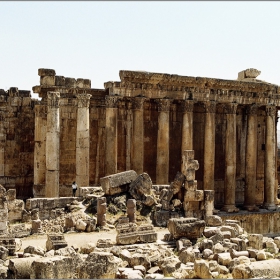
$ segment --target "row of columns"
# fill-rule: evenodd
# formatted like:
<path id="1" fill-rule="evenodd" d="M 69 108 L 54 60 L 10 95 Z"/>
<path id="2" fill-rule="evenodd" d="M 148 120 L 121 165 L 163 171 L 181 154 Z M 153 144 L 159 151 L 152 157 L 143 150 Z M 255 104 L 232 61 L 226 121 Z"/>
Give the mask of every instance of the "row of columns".
<path id="1" fill-rule="evenodd" d="M 223 210 L 229 212 L 239 211 L 235 206 L 236 176 L 236 119 L 237 103 L 224 103 L 224 110 L 226 117 L 225 153 L 224 204 Z M 257 209 L 255 199 L 256 190 L 257 154 L 257 105 L 254 104 L 247 107 L 247 123 L 246 152 L 245 159 L 246 163 L 245 178 L 245 201 L 244 205 L 246 209 L 251 210 Z M 276 174 L 275 155 L 275 125 L 276 107 L 272 105 L 267 105 L 266 110 L 265 168 L 264 185 L 264 207 L 268 209 L 275 209 L 275 180 Z M 157 151 L 156 178 L 157 184 L 163 184 L 168 182 L 169 166 L 169 118 L 170 106 L 172 99 L 157 99 L 159 113 L 158 118 Z M 204 190 L 214 190 L 215 148 L 215 124 L 216 102 L 212 101 L 204 101 L 205 115 L 204 146 L 204 163 L 203 186 Z M 133 119 L 133 126 L 131 154 L 131 164 L 133 169 L 138 173 L 143 173 L 144 151 L 144 124 L 143 105 L 146 97 L 136 97 L 132 99 Z M 106 96 L 106 175 L 117 173 L 117 96 Z M 182 124 L 182 150 L 193 150 L 193 111 L 194 101 L 190 100 L 182 100 L 183 115 Z"/>
<path id="2" fill-rule="evenodd" d="M 60 92 L 47 92 L 47 114 L 45 150 L 46 160 L 45 160 L 45 197 L 59 197 L 59 175 L 60 133 Z M 89 186 L 89 146 L 90 142 L 89 127 L 89 103 L 91 95 L 84 93 L 76 94 L 77 102 L 77 122 L 76 145 L 76 175 L 74 179 L 79 186 Z M 42 176 L 39 174 L 34 174 L 34 185 L 38 184 L 36 179 Z M 34 169 L 34 173 L 42 172 L 44 169 Z M 37 152 L 36 147 L 35 145 L 35 156 Z"/>
<path id="3" fill-rule="evenodd" d="M 59 197 L 59 143 L 60 142 L 59 105 L 60 96 L 58 92 L 48 92 L 47 106 L 46 159 L 46 197 Z M 89 102 L 91 95 L 84 93 L 76 95 L 78 104 L 77 113 L 76 158 L 76 181 L 79 186 L 89 186 Z M 225 173 L 225 184 L 224 211 L 237 211 L 235 204 L 236 168 L 236 117 L 237 103 L 224 104 L 227 123 L 226 132 L 225 162 L 226 166 Z M 257 105 L 249 105 L 247 111 L 246 165 L 245 178 L 246 183 L 245 192 L 245 207 L 249 210 L 255 209 L 256 176 L 257 160 Z M 264 208 L 275 209 L 275 173 L 276 169 L 275 156 L 275 125 L 276 107 L 269 104 L 266 108 L 266 132 L 264 194 Z M 168 183 L 169 165 L 169 115 L 171 99 L 158 99 L 158 126 L 156 179 L 158 184 Z M 204 166 L 203 185 L 204 190 L 214 190 L 215 144 L 215 120 L 216 104 L 213 100 L 205 102 Z M 118 96 L 106 96 L 106 150 L 105 157 L 106 175 L 117 173 L 117 128 Z M 138 173 L 143 173 L 144 153 L 144 116 L 143 111 L 144 97 L 134 97 L 133 102 L 133 126 L 131 154 L 131 167 Z M 183 103 L 182 142 L 181 150 L 193 150 L 193 109 L 194 101 L 184 99 Z"/>

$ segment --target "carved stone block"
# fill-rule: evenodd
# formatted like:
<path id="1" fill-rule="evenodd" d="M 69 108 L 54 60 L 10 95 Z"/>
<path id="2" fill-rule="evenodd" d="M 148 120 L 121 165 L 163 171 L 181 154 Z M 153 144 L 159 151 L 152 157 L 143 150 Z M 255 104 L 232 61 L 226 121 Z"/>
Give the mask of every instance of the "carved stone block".
<path id="1" fill-rule="evenodd" d="M 49 234 L 47 237 L 46 246 L 46 250 L 48 251 L 54 249 L 52 250 L 57 250 L 61 248 L 67 247 L 68 244 L 67 243 L 63 234 Z"/>
<path id="2" fill-rule="evenodd" d="M 128 170 L 130 171 L 126 171 L 118 173 L 101 178 L 100 179 L 100 183 L 102 187 L 102 188 L 106 195 L 112 195 L 120 193 L 128 190 L 128 188 L 129 184 L 137 178 L 137 173 L 133 170 Z"/>
<path id="3" fill-rule="evenodd" d="M 186 237 L 190 239 L 198 238 L 201 237 L 205 227 L 205 222 L 204 220 L 200 220 L 196 218 L 181 218 L 177 219 L 175 218 L 171 218 L 173 219 L 169 219 L 167 226 L 169 231 L 176 239 L 182 237 Z"/>

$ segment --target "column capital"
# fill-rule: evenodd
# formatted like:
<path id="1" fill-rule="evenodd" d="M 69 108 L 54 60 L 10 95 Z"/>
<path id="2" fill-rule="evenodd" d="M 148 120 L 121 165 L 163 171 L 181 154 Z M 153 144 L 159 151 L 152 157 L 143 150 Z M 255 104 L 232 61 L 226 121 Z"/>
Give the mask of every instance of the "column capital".
<path id="1" fill-rule="evenodd" d="M 60 94 L 59 92 L 54 92 L 51 91 L 47 92 L 47 103 L 48 107 L 59 108 Z"/>
<path id="2" fill-rule="evenodd" d="M 78 101 L 78 108 L 82 108 L 84 107 L 89 108 L 90 98 L 91 98 L 91 94 L 84 93 L 80 93 L 75 95 Z"/>
<path id="3" fill-rule="evenodd" d="M 216 102 L 214 101 L 206 101 L 202 103 L 204 104 L 203 105 L 205 109 L 205 113 L 215 113 L 216 111 Z"/>
<path id="4" fill-rule="evenodd" d="M 223 107 L 224 107 L 224 113 L 227 114 L 236 114 L 237 109 L 238 105 L 237 103 L 225 103 Z"/>
<path id="5" fill-rule="evenodd" d="M 143 109 L 143 106 L 146 99 L 147 101 L 147 98 L 143 97 L 135 97 L 133 98 L 132 99 L 132 108 L 135 110 L 139 110 Z"/>
<path id="6" fill-rule="evenodd" d="M 182 110 L 184 113 L 187 112 L 193 112 L 194 102 L 193 100 L 180 100 L 180 102 L 182 105 Z"/>
<path id="7" fill-rule="evenodd" d="M 269 116 L 275 117 L 276 113 L 277 109 L 276 111 L 276 106 L 274 105 L 267 105 L 266 108 L 266 115 Z"/>
<path id="8" fill-rule="evenodd" d="M 253 105 L 250 105 L 246 107 L 246 111 L 247 115 L 256 115 L 258 110 L 258 106 L 255 104 L 251 104 Z"/>
<path id="9" fill-rule="evenodd" d="M 161 99 L 157 99 L 156 101 L 158 104 L 158 111 L 161 112 L 169 112 L 171 103 L 172 101 L 172 99 L 169 99 L 163 98 Z"/>
<path id="10" fill-rule="evenodd" d="M 120 96 L 106 95 L 105 98 L 105 103 L 107 108 L 117 108 L 118 102 L 120 98 Z"/>

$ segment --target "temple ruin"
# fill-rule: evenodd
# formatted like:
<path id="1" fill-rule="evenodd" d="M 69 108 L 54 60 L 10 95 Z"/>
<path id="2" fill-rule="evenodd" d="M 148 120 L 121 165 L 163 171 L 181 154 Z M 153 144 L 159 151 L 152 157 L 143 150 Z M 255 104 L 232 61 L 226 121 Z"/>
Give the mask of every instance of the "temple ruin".
<path id="1" fill-rule="evenodd" d="M 169 184 L 174 178 L 177 172 L 182 170 L 182 156 L 184 150 L 193 150 L 200 167 L 196 172 L 197 190 L 214 190 L 214 207 L 228 212 L 235 212 L 239 209 L 256 210 L 260 207 L 272 210 L 278 205 L 277 144 L 276 138 L 277 112 L 280 105 L 280 90 L 279 86 L 256 79 L 260 72 L 252 68 L 239 72 L 237 80 L 228 80 L 200 77 L 194 77 L 135 71 L 119 71 L 120 81 L 104 83 L 104 89 L 92 89 L 90 79 L 75 79 L 57 75 L 54 69 L 39 69 L 40 85 L 34 86 L 33 92 L 39 94 L 39 99 L 31 98 L 31 93 L 12 87 L 8 91 L 0 90 L 0 146 L 0 183 L 7 189 L 15 188 L 18 197 L 24 199 L 32 197 L 39 198 L 64 197 L 71 196 L 71 184 L 75 180 L 79 187 L 94 186 L 100 185 L 100 178 L 123 171 L 134 170 L 138 174 L 145 172 L 149 174 L 154 184 Z"/>

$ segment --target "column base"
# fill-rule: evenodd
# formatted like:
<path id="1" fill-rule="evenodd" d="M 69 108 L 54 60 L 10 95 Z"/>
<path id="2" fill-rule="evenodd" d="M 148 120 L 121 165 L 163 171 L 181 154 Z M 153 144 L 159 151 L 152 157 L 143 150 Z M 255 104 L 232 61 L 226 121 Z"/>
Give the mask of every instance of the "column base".
<path id="1" fill-rule="evenodd" d="M 268 210 L 275 210 L 276 209 L 276 205 L 273 203 L 264 203 L 263 208 L 267 209 Z"/>
<path id="2" fill-rule="evenodd" d="M 230 213 L 239 212 L 239 209 L 234 206 L 236 205 L 224 205 L 222 209 L 220 210 Z"/>
<path id="3" fill-rule="evenodd" d="M 258 207 L 255 205 L 244 205 L 244 209 L 248 211 L 259 211 L 259 207 Z"/>

